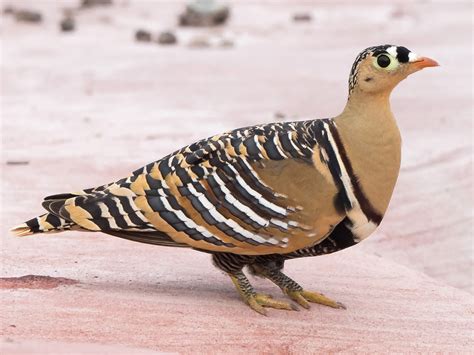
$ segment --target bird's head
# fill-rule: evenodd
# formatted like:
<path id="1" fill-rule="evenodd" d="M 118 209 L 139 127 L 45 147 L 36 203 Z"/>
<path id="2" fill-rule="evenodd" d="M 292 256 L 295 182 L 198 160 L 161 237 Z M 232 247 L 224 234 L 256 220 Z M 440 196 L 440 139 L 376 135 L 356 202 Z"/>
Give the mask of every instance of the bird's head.
<path id="1" fill-rule="evenodd" d="M 419 56 L 402 46 L 388 45 L 381 45 L 367 48 L 358 55 L 352 67 L 349 79 L 349 95 L 356 91 L 367 94 L 390 93 L 395 86 L 409 75 L 424 68 L 438 66 L 438 64 L 435 60 L 425 57 Z"/>

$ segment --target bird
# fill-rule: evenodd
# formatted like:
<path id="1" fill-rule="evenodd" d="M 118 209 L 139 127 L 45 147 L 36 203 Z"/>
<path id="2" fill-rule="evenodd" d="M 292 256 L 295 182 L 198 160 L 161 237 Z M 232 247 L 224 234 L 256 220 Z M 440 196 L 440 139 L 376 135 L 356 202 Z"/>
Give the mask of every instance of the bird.
<path id="1" fill-rule="evenodd" d="M 42 205 L 47 212 L 12 229 L 17 236 L 68 231 L 100 232 L 128 240 L 160 246 L 188 248 L 211 254 L 214 265 L 230 277 L 243 301 L 256 312 L 266 315 L 267 309 L 298 310 L 298 306 L 310 309 L 310 302 L 336 308 L 346 308 L 343 304 L 318 292 L 308 291 L 283 272 L 285 262 L 292 259 L 330 254 L 358 244 L 372 234 L 380 224 L 388 207 L 399 174 L 401 159 L 401 135 L 390 107 L 390 94 L 397 84 L 410 75 L 424 68 L 439 66 L 435 60 L 420 56 L 400 45 L 379 45 L 366 48 L 356 57 L 349 74 L 347 102 L 341 114 L 330 118 L 262 124 L 236 129 L 195 142 L 137 170 L 126 177 L 99 187 L 44 197 Z M 289 299 L 285 302 L 255 291 L 244 270 L 251 274 L 267 279 L 276 284 Z"/>

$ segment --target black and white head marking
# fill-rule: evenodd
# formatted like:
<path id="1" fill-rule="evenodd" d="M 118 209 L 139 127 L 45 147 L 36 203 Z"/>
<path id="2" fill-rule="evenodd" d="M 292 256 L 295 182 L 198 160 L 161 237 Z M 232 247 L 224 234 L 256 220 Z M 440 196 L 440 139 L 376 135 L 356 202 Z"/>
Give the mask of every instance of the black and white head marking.
<path id="1" fill-rule="evenodd" d="M 392 57 L 397 59 L 399 63 L 403 63 L 414 62 L 418 60 L 419 56 L 409 50 L 405 47 L 386 44 L 386 45 L 375 46 L 369 47 L 362 51 L 356 58 L 351 69 L 349 80 L 349 95 L 352 93 L 357 83 L 358 70 L 360 65 L 362 61 L 370 55 L 376 57 L 382 54 L 388 54 Z"/>

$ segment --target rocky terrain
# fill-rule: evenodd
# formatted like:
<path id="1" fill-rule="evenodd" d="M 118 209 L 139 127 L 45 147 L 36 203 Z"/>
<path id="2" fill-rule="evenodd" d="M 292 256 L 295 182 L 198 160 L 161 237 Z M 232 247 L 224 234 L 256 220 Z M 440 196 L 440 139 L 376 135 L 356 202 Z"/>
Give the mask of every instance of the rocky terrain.
<path id="1" fill-rule="evenodd" d="M 283 354 L 317 352 L 344 353 L 473 352 L 472 246 L 473 231 L 472 108 L 472 6 L 470 2 L 382 1 L 295 2 L 291 1 L 231 2 L 228 22 L 216 27 L 180 27 L 177 22 L 186 2 L 116 0 L 110 5 L 78 7 L 79 1 L 3 1 L 1 5 L 40 12 L 41 21 L 23 21 L 7 10 L 1 15 L 0 32 L 2 43 L 1 84 L 2 149 L 1 240 L 2 251 L 0 277 L 2 354 L 120 353 L 124 354 L 234 352 Z M 347 311 L 316 306 L 299 312 L 269 311 L 269 317 L 260 316 L 242 304 L 229 279 L 212 266 L 208 255 L 188 250 L 153 247 L 94 233 L 71 233 L 14 239 L 7 229 L 41 213 L 42 197 L 110 182 L 193 141 L 233 128 L 265 122 L 331 116 L 340 112 L 346 100 L 348 71 L 357 53 L 368 45 L 396 43 L 439 61 L 441 67 L 420 72 L 398 86 L 391 99 L 404 141 L 402 171 L 389 211 L 379 230 L 362 244 L 334 255 L 290 261 L 285 270 L 306 288 L 322 292 L 347 305 Z M 257 289 L 283 298 L 278 289 L 265 280 L 253 279 Z M 176 37 L 165 45 L 158 40 L 164 32 Z M 139 29 L 150 34 L 149 40 L 135 40 Z M 74 27 L 65 31 L 61 21 L 74 18 Z"/>

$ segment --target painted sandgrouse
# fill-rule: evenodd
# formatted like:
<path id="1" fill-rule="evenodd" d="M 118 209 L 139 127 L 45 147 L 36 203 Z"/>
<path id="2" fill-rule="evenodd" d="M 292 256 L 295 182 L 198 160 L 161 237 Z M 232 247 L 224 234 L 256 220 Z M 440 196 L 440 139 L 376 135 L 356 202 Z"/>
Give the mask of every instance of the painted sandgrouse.
<path id="1" fill-rule="evenodd" d="M 349 80 L 349 97 L 344 110 L 337 118 L 266 124 L 238 129 L 198 141 L 136 171 L 127 177 L 103 186 L 45 197 L 42 205 L 48 212 L 11 230 L 18 236 L 74 230 L 100 232 L 135 241 L 157 245 L 190 248 L 210 253 L 216 266 L 228 274 L 245 302 L 257 312 L 265 314 L 265 308 L 296 309 L 295 305 L 256 293 L 242 270 L 247 265 L 252 273 L 267 278 L 280 287 L 285 294 L 307 309 L 310 301 L 341 309 L 343 305 L 315 292 L 306 291 L 282 272 L 285 260 L 332 253 L 358 243 L 369 236 L 380 223 L 388 206 L 399 173 L 401 142 L 400 134 L 390 109 L 389 98 L 392 89 L 410 74 L 424 68 L 438 65 L 433 59 L 418 56 L 403 46 L 383 45 L 367 48 L 358 55 L 351 69 Z"/>

